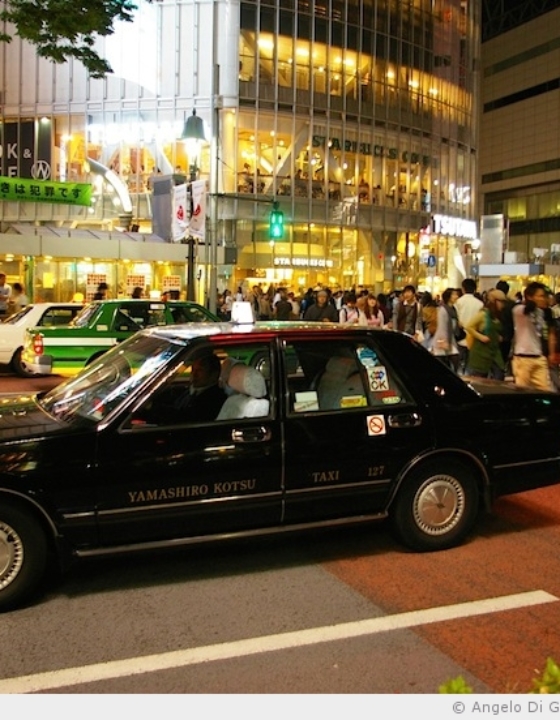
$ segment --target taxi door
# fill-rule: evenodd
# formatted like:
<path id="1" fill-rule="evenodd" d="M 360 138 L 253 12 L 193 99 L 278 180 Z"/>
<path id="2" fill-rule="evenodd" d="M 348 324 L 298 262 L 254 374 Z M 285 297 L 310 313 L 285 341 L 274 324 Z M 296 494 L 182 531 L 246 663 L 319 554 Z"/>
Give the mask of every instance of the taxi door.
<path id="1" fill-rule="evenodd" d="M 172 411 L 176 397 L 185 390 L 172 379 L 159 390 L 166 403 L 156 412 L 157 398 L 153 394 L 140 403 L 115 431 L 100 433 L 98 452 L 98 519 L 101 544 L 114 544 L 164 541 L 256 530 L 279 524 L 281 519 L 282 440 L 273 385 L 261 379 L 266 393 L 256 405 L 260 414 L 254 417 L 237 417 L 234 411 L 226 412 L 225 402 L 216 420 L 181 420 L 182 410 Z M 257 356 L 262 367 L 271 367 L 270 345 L 260 344 L 222 350 L 222 357 L 229 355 L 254 373 L 260 372 L 250 364 Z"/>
<path id="2" fill-rule="evenodd" d="M 325 341 L 324 336 L 302 341 L 286 342 L 283 365 L 286 384 L 285 423 L 285 522 L 313 521 L 382 513 L 385 509 L 400 471 L 413 458 L 433 444 L 431 424 L 424 407 L 418 404 L 399 378 L 395 369 L 377 350 L 371 336 L 353 333 L 350 338 Z"/>

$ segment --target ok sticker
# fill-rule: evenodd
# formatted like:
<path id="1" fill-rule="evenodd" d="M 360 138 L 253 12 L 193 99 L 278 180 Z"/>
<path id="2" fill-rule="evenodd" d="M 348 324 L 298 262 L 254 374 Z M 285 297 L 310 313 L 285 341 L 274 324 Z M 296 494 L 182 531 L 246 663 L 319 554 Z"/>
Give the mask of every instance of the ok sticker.
<path id="1" fill-rule="evenodd" d="M 370 388 L 371 392 L 380 392 L 389 390 L 388 376 L 386 368 L 383 366 L 375 366 L 367 370 Z"/>

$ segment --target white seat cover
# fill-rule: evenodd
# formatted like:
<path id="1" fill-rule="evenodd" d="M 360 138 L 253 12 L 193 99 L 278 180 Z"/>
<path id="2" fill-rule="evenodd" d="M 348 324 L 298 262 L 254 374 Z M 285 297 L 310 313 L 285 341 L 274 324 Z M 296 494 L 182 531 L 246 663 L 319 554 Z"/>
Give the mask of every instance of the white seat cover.
<path id="1" fill-rule="evenodd" d="M 239 363 L 232 366 L 227 379 L 227 385 L 235 393 L 227 398 L 218 415 L 217 420 L 236 419 L 251 417 L 264 417 L 268 415 L 270 406 L 269 401 L 265 396 L 267 392 L 266 383 L 259 371 L 254 368 Z"/>

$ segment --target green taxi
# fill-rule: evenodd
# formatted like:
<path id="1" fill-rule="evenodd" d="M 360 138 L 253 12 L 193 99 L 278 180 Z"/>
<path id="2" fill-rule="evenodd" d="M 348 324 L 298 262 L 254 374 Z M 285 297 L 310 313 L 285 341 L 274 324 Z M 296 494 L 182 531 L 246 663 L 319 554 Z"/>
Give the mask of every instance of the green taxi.
<path id="1" fill-rule="evenodd" d="M 24 347 L 21 357 L 21 374 L 31 377 L 39 375 L 58 374 L 68 376 L 74 374 L 114 346 L 143 328 L 193 322 L 217 322 L 218 318 L 202 306 L 190 301 L 166 301 L 142 299 L 116 299 L 95 301 L 85 306 L 69 325 L 54 327 L 35 327 L 27 330 Z"/>

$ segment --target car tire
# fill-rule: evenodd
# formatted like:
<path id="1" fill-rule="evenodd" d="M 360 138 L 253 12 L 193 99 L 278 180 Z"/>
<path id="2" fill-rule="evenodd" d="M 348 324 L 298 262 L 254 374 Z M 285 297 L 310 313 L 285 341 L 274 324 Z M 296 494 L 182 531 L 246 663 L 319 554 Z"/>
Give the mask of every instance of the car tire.
<path id="1" fill-rule="evenodd" d="M 394 529 L 399 539 L 411 549 L 419 551 L 434 551 L 446 549 L 460 544 L 472 529 L 476 521 L 479 505 L 479 493 L 474 473 L 457 462 L 442 460 L 437 462 L 425 463 L 405 478 L 398 492 L 391 509 L 391 516 Z"/>
<path id="2" fill-rule="evenodd" d="M 11 365 L 12 369 L 18 376 L 26 378 L 36 377 L 36 374 L 27 370 L 22 360 L 23 348 L 20 347 L 14 354 L 12 358 Z"/>
<path id="3" fill-rule="evenodd" d="M 47 541 L 45 534 L 38 521 L 22 509 L 2 501 L 0 505 L 0 612 L 14 608 L 30 597 L 45 575 L 47 560 Z"/>

